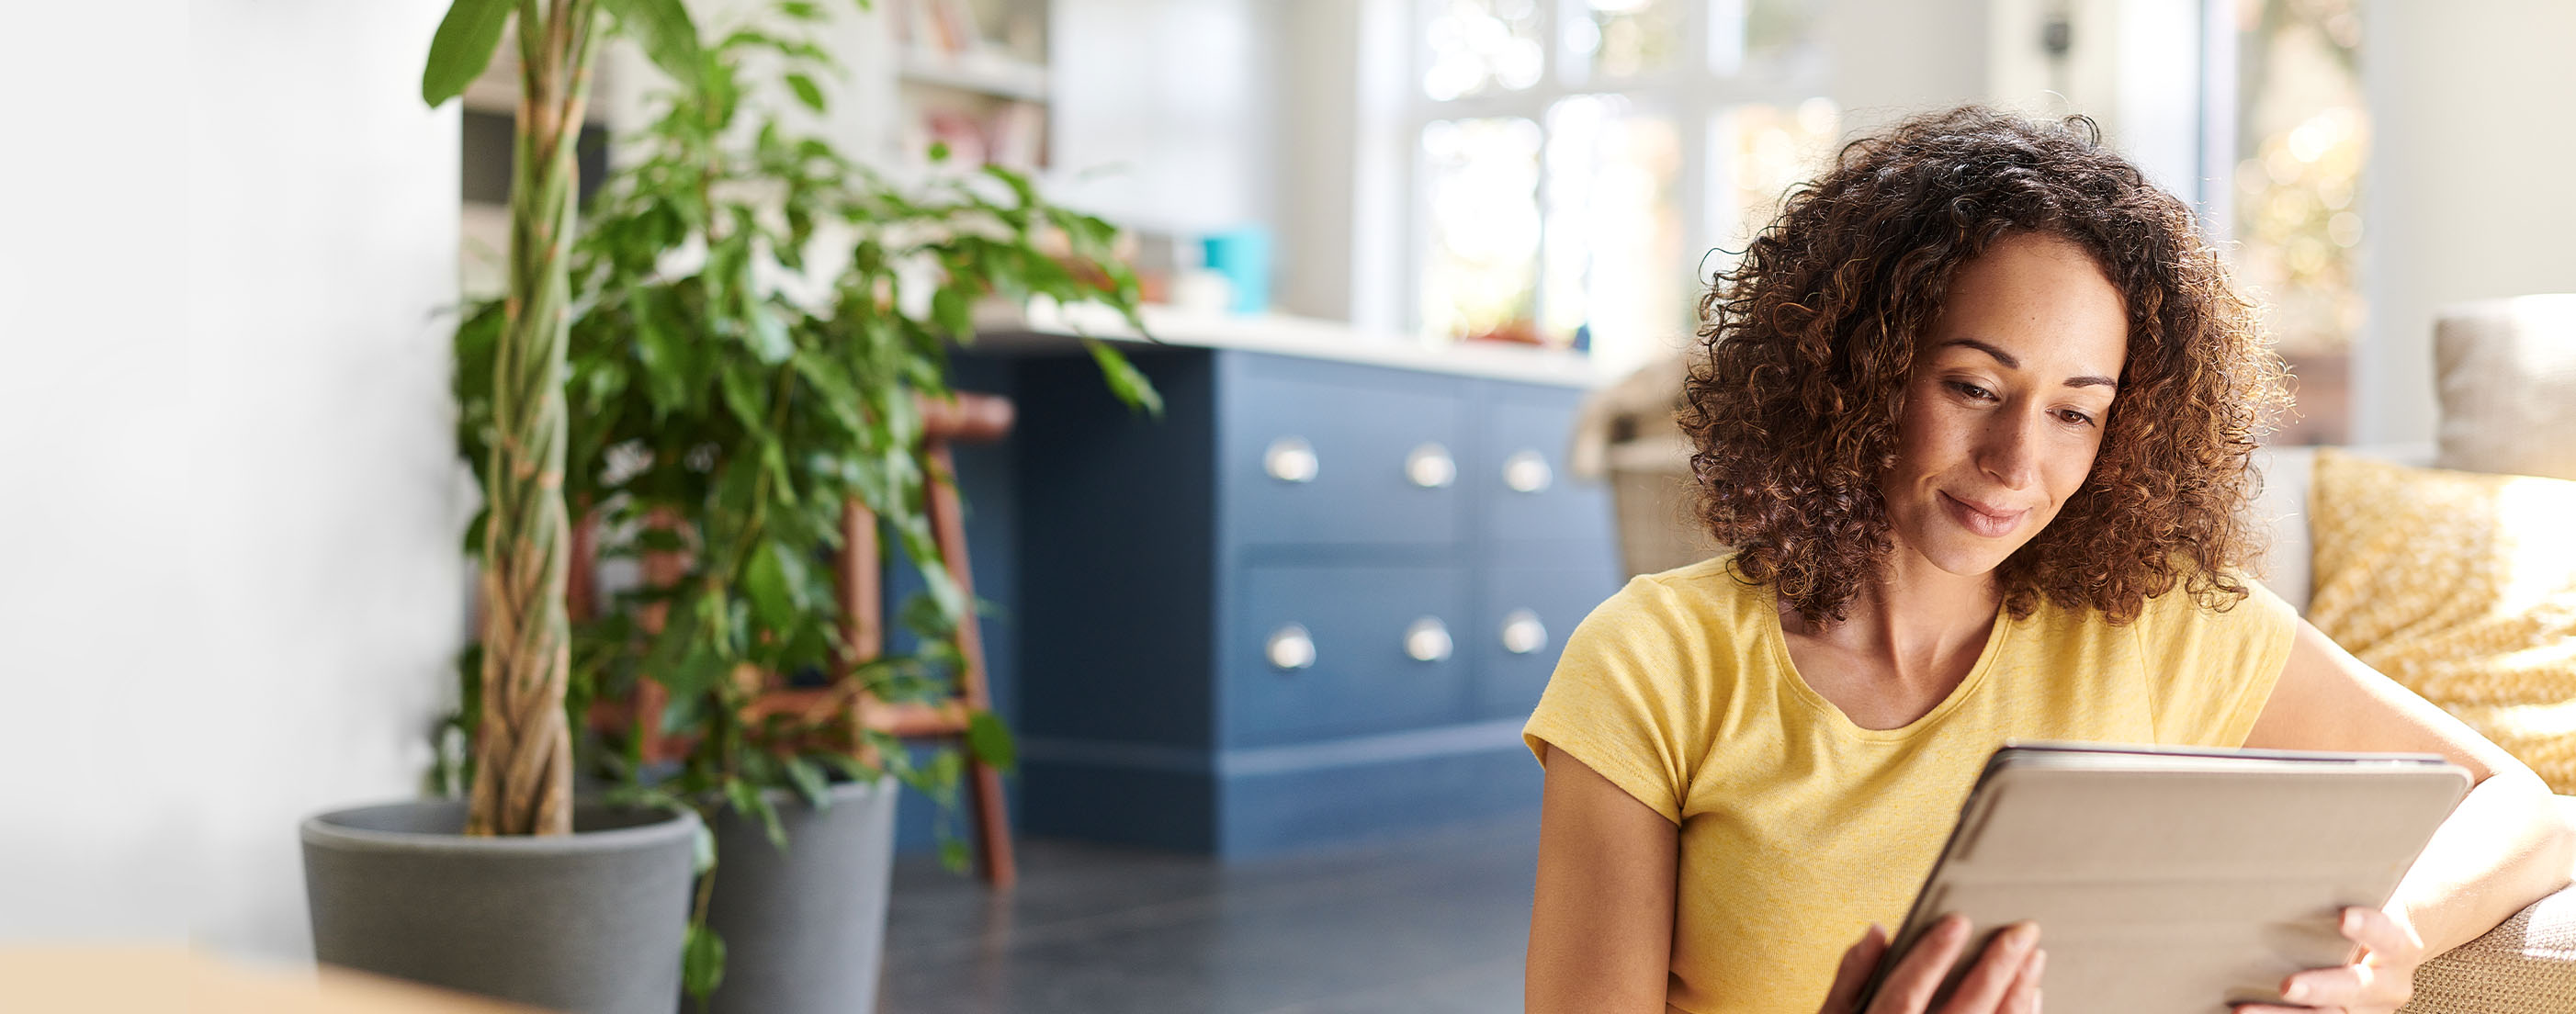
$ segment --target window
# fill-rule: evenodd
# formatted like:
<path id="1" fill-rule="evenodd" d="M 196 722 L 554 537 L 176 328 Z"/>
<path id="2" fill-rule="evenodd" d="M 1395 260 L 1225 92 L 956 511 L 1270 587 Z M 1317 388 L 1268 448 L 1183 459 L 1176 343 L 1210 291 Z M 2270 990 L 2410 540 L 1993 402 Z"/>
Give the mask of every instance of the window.
<path id="1" fill-rule="evenodd" d="M 2359 197 L 2370 129 L 2358 71 L 2362 19 L 2353 0 L 2238 0 L 2237 105 L 2232 226 L 2235 275 L 2261 302 L 2264 324 L 2297 377 L 2297 416 L 2277 439 L 2287 443 L 2340 442 L 2348 430 L 2349 348 L 2367 309 L 2357 280 L 2358 250 L 2365 228 Z"/>
<path id="2" fill-rule="evenodd" d="M 1418 327 L 1430 341 L 1497 340 L 1587 347 L 1606 371 L 1622 372 L 1684 343 L 1704 280 L 1772 216 L 1785 189 L 1820 170 L 1839 136 L 1839 111 L 1821 94 L 1824 65 L 1814 37 L 1817 0 L 1416 0 L 1412 114 L 1405 124 L 1414 149 L 1413 304 Z"/>

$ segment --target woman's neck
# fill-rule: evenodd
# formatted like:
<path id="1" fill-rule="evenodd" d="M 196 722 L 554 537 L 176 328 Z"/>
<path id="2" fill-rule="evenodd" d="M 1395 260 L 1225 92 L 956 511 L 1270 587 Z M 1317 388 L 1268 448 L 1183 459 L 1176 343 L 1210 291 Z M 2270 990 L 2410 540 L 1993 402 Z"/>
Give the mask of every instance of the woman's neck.
<path id="1" fill-rule="evenodd" d="M 1784 626 L 1794 633 L 1832 645 L 1836 650 L 1876 659 L 1902 681 L 1945 679 L 1962 653 L 1973 658 L 1988 640 L 2000 600 L 2000 586 L 1992 573 L 1964 576 L 1945 572 L 1901 545 L 1888 558 L 1880 580 L 1864 587 L 1850 603 L 1843 621 L 1821 625 L 1803 623 L 1794 613 L 1783 614 Z"/>

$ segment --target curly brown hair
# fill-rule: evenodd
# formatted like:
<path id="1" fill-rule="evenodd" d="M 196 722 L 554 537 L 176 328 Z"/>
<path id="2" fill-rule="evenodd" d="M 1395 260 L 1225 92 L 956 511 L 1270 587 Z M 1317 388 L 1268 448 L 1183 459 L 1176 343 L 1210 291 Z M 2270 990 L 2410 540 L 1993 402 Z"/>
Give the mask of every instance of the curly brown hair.
<path id="1" fill-rule="evenodd" d="M 1768 585 L 1809 623 L 1839 622 L 1894 549 L 1879 481 L 1897 459 L 1898 424 L 1915 356 L 1960 267 L 2011 234 L 2060 236 L 2087 250 L 2122 296 L 2129 323 L 2126 365 L 2092 473 L 2049 525 L 1996 569 L 2007 610 L 2024 618 L 2045 598 L 2065 608 L 2094 607 L 2116 624 L 2134 620 L 2147 600 L 2182 584 L 2201 604 L 2224 610 L 2248 593 L 2235 571 L 2256 548 L 2240 510 L 2260 486 L 2248 457 L 2284 403 L 2284 372 L 2187 207 L 2102 143 L 2098 126 L 2083 116 L 2043 125 L 1975 106 L 1909 119 L 1880 136 L 1847 144 L 1827 175 L 1790 193 L 1779 216 L 1700 299 L 1700 353 L 1692 363 L 1678 420 L 1693 442 L 1701 521 L 1735 552 L 1730 568 L 1739 581 Z"/>

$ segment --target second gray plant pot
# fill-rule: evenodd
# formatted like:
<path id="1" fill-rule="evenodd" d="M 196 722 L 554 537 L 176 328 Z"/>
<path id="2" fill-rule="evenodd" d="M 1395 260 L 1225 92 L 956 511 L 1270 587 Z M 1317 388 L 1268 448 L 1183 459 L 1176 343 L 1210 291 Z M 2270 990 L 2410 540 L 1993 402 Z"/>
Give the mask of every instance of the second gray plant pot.
<path id="1" fill-rule="evenodd" d="M 718 863 L 709 903 L 709 925 L 726 944 L 726 973 L 710 1004 L 717 1014 L 868 1014 L 875 1010 L 882 959 L 899 782 L 883 777 L 874 783 L 852 782 L 831 786 L 829 808 L 817 811 L 792 793 L 774 791 L 769 795 L 787 833 L 788 848 L 783 854 L 770 843 L 758 819 L 723 810 L 712 822 L 718 844 Z"/>

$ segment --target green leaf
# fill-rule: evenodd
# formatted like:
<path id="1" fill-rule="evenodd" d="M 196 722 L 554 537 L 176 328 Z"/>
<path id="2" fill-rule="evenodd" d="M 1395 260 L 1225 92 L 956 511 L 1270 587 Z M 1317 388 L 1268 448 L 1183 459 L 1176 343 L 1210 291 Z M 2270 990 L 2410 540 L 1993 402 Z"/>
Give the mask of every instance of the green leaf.
<path id="1" fill-rule="evenodd" d="M 649 552 L 685 552 L 691 550 L 691 543 L 678 530 L 653 524 L 637 530 L 633 537 L 633 544 L 636 549 Z"/>
<path id="2" fill-rule="evenodd" d="M 802 757 L 788 757 L 783 760 L 784 772 L 789 782 L 810 806 L 818 812 L 828 810 L 830 805 L 826 775 L 814 762 Z"/>
<path id="3" fill-rule="evenodd" d="M 937 618 L 936 636 L 945 637 L 953 632 L 966 606 L 964 593 L 944 567 L 934 564 L 919 569 L 925 585 L 925 593 L 922 597 L 932 604 Z"/>
<path id="4" fill-rule="evenodd" d="M 489 508 L 486 506 L 478 509 L 466 528 L 464 536 L 463 548 L 465 556 L 470 559 L 479 561 L 483 558 L 490 514 Z"/>
<path id="5" fill-rule="evenodd" d="M 1032 183 L 1026 175 L 995 163 L 988 163 L 981 168 L 986 174 L 998 179 L 1011 189 L 1018 202 L 1019 207 L 1026 208 L 1039 203 Z"/>
<path id="6" fill-rule="evenodd" d="M 883 730 L 868 729 L 862 731 L 862 738 L 875 752 L 885 766 L 886 770 L 917 789 L 923 788 L 921 771 L 912 763 L 910 747 Z"/>
<path id="7" fill-rule="evenodd" d="M 777 7 L 781 14 L 792 19 L 807 21 L 819 20 L 822 16 L 819 6 L 809 0 L 781 0 Z"/>
<path id="8" fill-rule="evenodd" d="M 780 548 L 775 542 L 764 542 L 752 552 L 744 574 L 747 592 L 763 625 L 774 632 L 792 630 L 799 617 L 797 597 L 789 586 Z"/>
<path id="9" fill-rule="evenodd" d="M 698 876 L 704 876 L 715 868 L 718 859 L 717 840 L 709 823 L 702 819 L 698 822 L 693 836 L 692 849 L 693 873 Z"/>
<path id="10" fill-rule="evenodd" d="M 819 87 L 809 76 L 802 74 L 787 74 L 784 78 L 800 102 L 816 113 L 823 113 L 826 107 L 824 97 Z"/>
<path id="11" fill-rule="evenodd" d="M 423 100 L 433 109 L 459 94 L 488 67 L 514 6 L 511 0 L 455 0 L 433 35 L 422 78 Z"/>
<path id="12" fill-rule="evenodd" d="M 745 341 L 761 364 L 774 366 L 784 362 L 793 354 L 795 346 L 784 321 L 780 319 L 774 308 L 760 302 L 751 302 L 745 308 L 747 328 Z"/>
<path id="13" fill-rule="evenodd" d="M 1150 380 L 1121 353 L 1103 341 L 1085 337 L 1083 341 L 1102 373 L 1105 381 L 1116 396 L 1132 410 L 1142 410 L 1159 419 L 1163 411 L 1163 402 Z"/>
<path id="14" fill-rule="evenodd" d="M 759 819 L 761 830 L 769 834 L 769 844 L 783 853 L 787 851 L 787 827 L 778 822 L 778 808 L 769 804 L 769 798 L 750 783 L 738 778 L 725 779 L 725 799 L 733 804 L 733 812 Z"/>
<path id="15" fill-rule="evenodd" d="M 669 696 L 659 717 L 659 728 L 665 732 L 689 728 L 695 724 L 704 711 L 699 695 L 675 695 Z M 654 674 L 658 678 L 665 672 L 657 669 Z"/>
<path id="16" fill-rule="evenodd" d="M 954 750 L 942 750 L 933 757 L 929 773 L 932 783 L 938 787 L 935 796 L 945 805 L 950 805 L 956 797 L 956 792 L 963 770 L 963 760 Z"/>
<path id="17" fill-rule="evenodd" d="M 933 141 L 929 146 L 927 152 L 928 160 L 933 163 L 943 163 L 951 156 L 951 149 L 945 141 Z"/>
<path id="18" fill-rule="evenodd" d="M 820 355 L 799 349 L 792 359 L 793 367 L 819 395 L 825 410 L 850 434 L 863 434 L 866 430 L 861 397 L 837 363 Z"/>
<path id="19" fill-rule="evenodd" d="M 849 754 L 834 752 L 822 752 L 813 755 L 818 761 L 830 767 L 850 781 L 866 783 L 877 780 L 883 773 Z"/>
<path id="20" fill-rule="evenodd" d="M 701 922 L 693 922 L 688 926 L 684 947 L 684 990 L 703 1003 L 723 982 L 726 948 L 719 935 Z"/>
<path id="21" fill-rule="evenodd" d="M 686 403 L 689 386 L 687 376 L 689 351 L 666 325 L 659 311 L 660 300 L 652 298 L 644 287 L 629 284 L 624 288 L 627 309 L 635 328 L 635 355 L 644 371 L 646 392 L 658 419 Z"/>
<path id="22" fill-rule="evenodd" d="M 971 853 L 966 843 L 961 839 L 951 837 L 942 839 L 939 843 L 939 850 L 943 867 L 950 873 L 963 874 L 971 870 Z"/>
<path id="23" fill-rule="evenodd" d="M 934 293 L 932 304 L 933 318 L 951 338 L 961 343 L 971 342 L 974 336 L 970 304 L 965 295 L 955 287 L 943 286 Z"/>
<path id="24" fill-rule="evenodd" d="M 656 66 L 684 87 L 700 79 L 701 55 L 697 30 L 681 0 L 602 0 L 603 5 L 615 16 L 625 34 L 634 39 Z"/>
<path id="25" fill-rule="evenodd" d="M 727 406 L 743 426 L 756 438 L 764 442 L 774 442 L 768 431 L 764 409 L 766 405 L 756 379 L 743 369 L 727 369 L 721 372 L 719 379 L 720 392 Z"/>
<path id="26" fill-rule="evenodd" d="M 976 758 L 996 768 L 1006 771 L 1015 769 L 1015 743 L 1007 727 L 990 710 L 977 710 L 970 715 L 966 738 L 970 750 Z"/>

